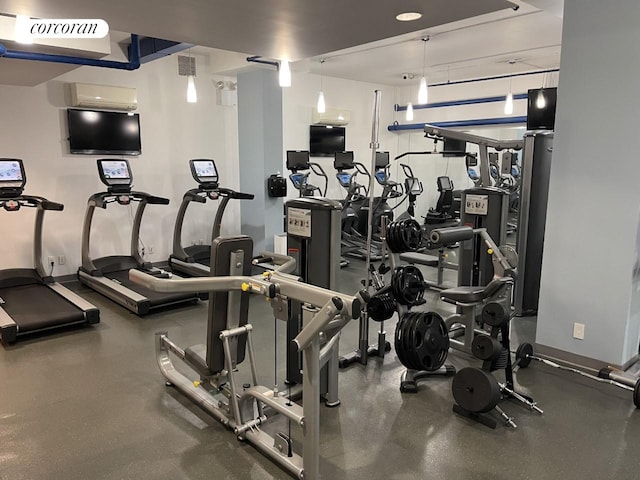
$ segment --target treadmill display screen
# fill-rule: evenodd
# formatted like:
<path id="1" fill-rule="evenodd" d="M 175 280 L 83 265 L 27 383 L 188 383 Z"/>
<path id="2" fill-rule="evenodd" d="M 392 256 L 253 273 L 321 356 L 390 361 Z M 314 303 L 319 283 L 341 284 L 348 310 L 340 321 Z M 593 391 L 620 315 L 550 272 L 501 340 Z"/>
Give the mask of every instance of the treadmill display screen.
<path id="1" fill-rule="evenodd" d="M 20 163 L 16 160 L 0 160 L 0 182 L 21 183 L 24 179 Z"/>
<path id="2" fill-rule="evenodd" d="M 127 164 L 123 161 L 103 161 L 101 165 L 106 179 L 130 179 L 129 170 Z"/>
<path id="3" fill-rule="evenodd" d="M 214 161 L 210 159 L 199 159 L 197 160 L 192 160 L 190 161 L 192 173 L 195 180 L 199 183 L 217 183 L 219 178 L 216 166 Z"/>
<path id="4" fill-rule="evenodd" d="M 99 174 L 102 182 L 109 187 L 114 186 L 131 185 L 132 181 L 132 176 L 129 164 L 127 160 L 109 160 L 101 159 L 97 161 Z"/>

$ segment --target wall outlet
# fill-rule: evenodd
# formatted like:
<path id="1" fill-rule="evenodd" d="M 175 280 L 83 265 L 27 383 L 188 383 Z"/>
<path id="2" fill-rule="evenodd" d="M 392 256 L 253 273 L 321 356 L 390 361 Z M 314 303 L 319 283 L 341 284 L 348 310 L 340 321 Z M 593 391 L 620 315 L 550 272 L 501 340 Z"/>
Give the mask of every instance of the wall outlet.
<path id="1" fill-rule="evenodd" d="M 585 325 L 580 323 L 574 323 L 573 332 L 573 338 L 577 339 L 584 340 L 585 329 Z"/>
<path id="2" fill-rule="evenodd" d="M 57 262 L 57 258 L 54 256 L 48 256 L 48 266 L 51 266 L 56 264 Z"/>
<path id="3" fill-rule="evenodd" d="M 58 256 L 58 264 L 61 265 L 65 265 L 66 263 L 66 257 L 65 255 L 62 255 Z"/>
<path id="4" fill-rule="evenodd" d="M 154 252 L 154 246 L 150 245 L 147 247 L 147 251 L 149 255 L 153 254 Z"/>

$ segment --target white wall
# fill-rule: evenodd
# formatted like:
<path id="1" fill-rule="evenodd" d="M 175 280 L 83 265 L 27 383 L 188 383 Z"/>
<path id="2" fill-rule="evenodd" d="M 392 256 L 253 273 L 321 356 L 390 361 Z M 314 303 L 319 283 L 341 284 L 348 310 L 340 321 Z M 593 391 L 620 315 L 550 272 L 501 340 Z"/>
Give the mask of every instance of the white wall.
<path id="1" fill-rule="evenodd" d="M 68 153 L 66 118 L 65 83 L 79 82 L 137 87 L 141 125 L 142 155 L 130 158 L 135 189 L 170 198 L 170 206 L 148 206 L 140 235 L 146 246 L 154 246 L 154 254 L 146 257 L 150 261 L 166 260 L 170 252 L 174 221 L 183 193 L 195 185 L 188 168 L 188 160 L 196 157 L 215 158 L 220 173 L 222 185 L 238 189 L 237 117 L 236 108 L 216 105 L 215 81 L 221 78 L 207 73 L 206 62 L 202 59 L 196 80 L 198 104 L 186 103 L 186 78 L 177 76 L 177 57 L 173 56 L 142 65 L 139 70 L 132 72 L 92 67 L 82 67 L 36 87 L 0 86 L 0 138 L 2 146 L 0 156 L 24 159 L 28 182 L 24 193 L 43 196 L 66 205 L 63 212 L 50 212 L 46 215 L 43 244 L 45 262 L 48 255 L 66 255 L 67 265 L 55 267 L 54 275 L 74 274 L 80 263 L 80 239 L 87 198 L 93 193 L 105 189 L 98 177 L 95 159 L 100 156 L 72 155 Z M 0 268 L 25 267 L 32 264 L 32 231 L 33 213 L 25 210 L 18 213 L 1 212 L 3 252 L 0 256 Z M 96 212 L 91 252 L 94 257 L 129 253 L 129 208 L 116 206 Z M 185 244 L 201 239 L 208 241 L 216 206 L 196 204 L 188 213 L 183 236 Z M 223 230 L 237 232 L 239 228 L 239 207 L 230 205 Z"/>
<path id="2" fill-rule="evenodd" d="M 392 124 L 421 123 L 499 117 L 504 117 L 502 102 L 462 106 L 424 109 L 416 109 L 414 121 L 405 121 L 405 112 L 395 112 L 393 106 L 397 103 L 403 106 L 410 100 L 417 102 L 418 78 L 408 82 L 412 85 L 399 88 L 340 79 L 323 76 L 323 88 L 328 108 L 343 108 L 351 111 L 351 120 L 347 128 L 347 150 L 354 150 L 356 159 L 368 166 L 370 162 L 369 145 L 371 134 L 373 91 L 378 88 L 382 93 L 382 103 L 380 120 L 380 149 L 390 151 L 391 158 L 408 151 L 429 151 L 433 149 L 433 141 L 425 139 L 422 131 L 410 131 L 388 132 L 387 127 Z M 425 215 L 429 208 L 435 206 L 438 196 L 436 181 L 438 176 L 447 175 L 453 180 L 456 190 L 472 187 L 473 183 L 467 175 L 464 158 L 445 158 L 440 155 L 411 155 L 392 163 L 392 178 L 402 183 L 405 178 L 399 163 L 409 164 L 416 175 L 423 182 L 424 192 L 417 200 L 416 215 Z M 309 125 L 320 87 L 320 77 L 314 74 L 294 72 L 292 86 L 284 91 L 284 150 L 292 149 L 305 150 L 309 148 Z M 506 95 L 509 87 L 509 79 L 498 80 L 430 88 L 429 103 L 491 96 Z M 557 85 L 557 73 L 512 78 L 512 93 L 526 93 L 528 89 Z M 498 139 L 521 139 L 525 131 L 524 125 L 466 128 L 465 131 Z M 316 157 L 312 160 L 321 164 L 329 176 L 328 198 L 344 198 L 345 193 L 336 180 L 331 157 Z M 516 100 L 513 116 L 526 116 L 526 100 Z M 322 182 L 312 174 L 310 178 L 311 183 L 322 186 Z M 289 198 L 298 194 L 289 182 Z M 468 145 L 469 152 L 478 151 L 474 146 Z M 283 159 L 283 172 L 285 176 L 289 173 L 285 168 Z M 400 214 L 406 207 L 406 202 L 399 209 Z M 376 195 L 382 188 L 376 184 Z"/>
<path id="3" fill-rule="evenodd" d="M 637 296 L 638 278 L 632 283 L 638 224 L 640 163 L 634 152 L 602 148 L 603 141 L 608 145 L 629 145 L 637 136 L 637 114 L 640 109 L 635 79 L 640 75 L 637 48 L 640 38 L 637 20 L 640 16 L 640 4 L 635 0 L 619 0 L 615 2 L 602 2 L 595 0 L 565 0 L 562 46 L 563 44 L 554 147 L 549 196 L 536 342 L 541 345 L 616 365 L 622 364 L 637 354 L 640 331 L 639 301 L 630 302 L 632 287 Z M 585 325 L 585 340 L 572 339 L 574 321 Z"/>
<path id="4" fill-rule="evenodd" d="M 390 151 L 391 158 L 395 157 L 396 136 L 387 131 L 386 127 L 392 121 L 393 103 L 393 87 L 334 78 L 324 76 L 323 85 L 327 108 L 337 108 L 349 110 L 351 115 L 349 124 L 346 128 L 346 149 L 354 151 L 355 161 L 362 163 L 370 170 L 371 156 L 370 144 L 372 127 L 374 94 L 376 89 L 381 91 L 380 127 L 379 137 L 380 151 Z M 286 150 L 309 150 L 309 126 L 312 122 L 312 112 L 316 107 L 321 78 L 314 74 L 293 72 L 292 86 L 283 90 L 283 156 L 282 163 L 283 173 L 286 177 L 290 173 L 286 168 Z M 312 161 L 321 165 L 329 178 L 327 197 L 341 200 L 347 193 L 338 183 L 333 166 L 333 157 L 312 157 Z M 310 183 L 323 187 L 323 182 L 312 174 L 310 178 Z M 297 192 L 289 181 L 288 190 L 289 197 L 297 197 Z M 376 184 L 376 195 L 383 190 Z M 365 179 L 359 176 L 358 183 L 365 183 Z"/>

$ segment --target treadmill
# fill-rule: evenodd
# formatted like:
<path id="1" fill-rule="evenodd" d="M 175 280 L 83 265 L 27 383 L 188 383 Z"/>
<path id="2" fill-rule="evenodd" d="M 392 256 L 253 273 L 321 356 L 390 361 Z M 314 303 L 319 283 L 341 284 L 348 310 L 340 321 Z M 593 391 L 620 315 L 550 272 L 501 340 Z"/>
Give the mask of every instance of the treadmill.
<path id="1" fill-rule="evenodd" d="M 47 210 L 63 211 L 63 205 L 49 201 L 42 197 L 22 195 L 26 180 L 23 162 L 18 159 L 0 159 L 0 205 L 6 212 L 17 212 L 23 207 L 36 207 L 34 238 L 34 269 L 19 268 L 0 270 L 0 339 L 5 345 L 14 343 L 21 336 L 73 325 L 95 324 L 99 322 L 99 311 L 96 307 L 55 281 L 53 277 L 46 274 L 42 261 L 42 234 L 44 214 Z"/>
<path id="2" fill-rule="evenodd" d="M 129 279 L 129 269 L 138 269 L 155 276 L 166 278 L 181 278 L 156 267 L 143 260 L 138 251 L 139 232 L 144 211 L 147 205 L 169 205 L 169 199 L 131 190 L 132 182 L 132 173 L 127 159 L 112 160 L 108 159 L 99 159 L 97 163 L 101 181 L 108 187 L 106 192 L 100 192 L 92 195 L 89 199 L 84 221 L 82 241 L 82 265 L 78 271 L 78 277 L 81 282 L 140 316 L 144 315 L 155 309 L 186 302 L 193 302 L 199 299 L 205 300 L 209 294 L 201 293 L 164 293 L 156 292 L 132 283 Z M 90 235 L 93 216 L 96 207 L 106 209 L 109 204 L 115 202 L 125 206 L 138 201 L 132 229 L 131 238 L 131 254 L 127 256 L 110 256 L 92 259 L 90 255 Z"/>
<path id="3" fill-rule="evenodd" d="M 222 219 L 226 208 L 230 199 L 250 200 L 254 198 L 253 194 L 242 193 L 226 188 L 220 187 L 218 183 L 219 177 L 214 160 L 210 159 L 194 159 L 189 161 L 190 169 L 194 180 L 198 183 L 198 187 L 187 191 L 184 195 L 179 209 L 174 228 L 173 245 L 173 253 L 169 258 L 169 265 L 172 271 L 176 271 L 191 276 L 210 276 L 210 258 L 211 244 L 220 234 Z M 211 239 L 207 244 L 182 247 L 182 231 L 185 215 L 188 207 L 192 202 L 205 203 L 209 200 L 220 200 L 214 220 Z"/>

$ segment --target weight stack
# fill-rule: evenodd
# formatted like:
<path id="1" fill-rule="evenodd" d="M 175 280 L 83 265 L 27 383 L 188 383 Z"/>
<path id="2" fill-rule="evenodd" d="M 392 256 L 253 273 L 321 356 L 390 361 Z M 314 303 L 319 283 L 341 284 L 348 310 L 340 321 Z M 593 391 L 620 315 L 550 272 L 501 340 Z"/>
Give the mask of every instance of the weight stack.
<path id="1" fill-rule="evenodd" d="M 466 189 L 462 194 L 461 226 L 467 226 L 475 229 L 480 228 L 486 228 L 488 233 L 493 239 L 498 247 L 506 242 L 507 219 L 509 206 L 509 197 L 507 193 L 500 189 L 492 187 Z M 487 254 L 487 248 L 480 236 L 476 235 L 471 239 L 461 242 L 461 248 L 458 272 L 458 286 L 486 286 L 493 278 L 494 273 L 491 255 Z"/>

